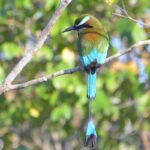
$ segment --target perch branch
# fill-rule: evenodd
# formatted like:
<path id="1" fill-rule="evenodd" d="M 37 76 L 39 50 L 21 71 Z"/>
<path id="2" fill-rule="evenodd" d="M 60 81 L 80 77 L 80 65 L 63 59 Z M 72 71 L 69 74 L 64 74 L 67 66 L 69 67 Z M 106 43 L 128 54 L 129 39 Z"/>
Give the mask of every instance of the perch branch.
<path id="1" fill-rule="evenodd" d="M 82 66 L 80 65 L 79 65 L 74 68 L 66 70 L 61 70 L 50 75 L 45 76 L 35 79 L 22 83 L 10 85 L 5 85 L 0 87 L 0 94 L 1 94 L 7 91 L 12 90 L 23 88 L 33 85 L 41 83 L 53 78 L 64 75 L 69 74 L 70 74 L 74 73 L 78 71 L 82 71 L 84 70 Z M 98 68 L 107 63 L 121 56 L 131 52 L 134 48 L 139 46 L 144 45 L 150 44 L 150 40 L 144 40 L 146 41 L 141 41 L 134 44 L 133 45 L 122 52 L 121 53 L 117 53 L 107 58 L 103 64 L 102 65 L 98 65 L 97 68 Z"/>

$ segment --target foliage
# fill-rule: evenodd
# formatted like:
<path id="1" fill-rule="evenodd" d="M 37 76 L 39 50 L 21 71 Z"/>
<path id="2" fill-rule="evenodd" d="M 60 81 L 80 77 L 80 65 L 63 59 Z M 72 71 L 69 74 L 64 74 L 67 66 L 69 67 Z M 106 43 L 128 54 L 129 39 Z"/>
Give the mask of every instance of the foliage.
<path id="1" fill-rule="evenodd" d="M 42 84 L 15 91 L 10 91 L 0 96 L 0 146 L 5 150 L 11 149 L 18 150 L 28 150 L 33 149 L 38 150 L 69 149 L 82 149 L 84 139 L 83 135 L 88 117 L 88 105 L 86 97 L 86 87 L 85 76 L 82 71 L 74 74 L 65 76 L 61 76 Z M 134 52 L 118 59 L 101 68 L 97 80 L 97 95 L 95 101 L 93 102 L 95 121 L 99 138 L 98 149 L 109 150 L 118 149 L 122 150 L 127 149 L 133 150 L 138 149 L 144 149 L 145 145 L 144 137 L 148 137 L 150 125 L 150 112 L 149 108 L 150 100 L 150 64 L 150 46 L 141 47 L 136 48 Z M 65 69 L 73 67 L 79 63 L 78 57 L 76 53 L 76 36 L 72 33 L 66 34 L 62 34 L 63 29 L 71 25 L 77 16 L 84 13 L 89 13 L 98 17 L 106 27 L 106 29 L 109 33 L 110 37 L 110 41 L 109 56 L 128 47 L 135 42 L 149 38 L 150 29 L 146 27 L 142 27 L 128 19 L 120 18 L 111 14 L 114 12 L 119 11 L 116 5 L 122 7 L 122 3 L 118 0 L 96 0 L 92 1 L 74 0 L 67 8 L 64 12 L 54 28 L 49 38 L 45 44 L 30 63 L 17 78 L 15 82 L 23 82 L 45 74 L 50 74 L 61 69 Z M 21 57 L 27 47 L 32 47 L 41 30 L 46 24 L 48 20 L 52 15 L 59 2 L 58 0 L 31 0 L 14 0 L 0 0 L 0 7 L 0 82 L 3 81 L 7 73 L 11 70 Z M 126 0 L 125 5 L 128 12 L 133 18 L 142 19 L 148 24 L 150 15 L 150 4 L 148 0 L 136 0 L 132 1 Z"/>

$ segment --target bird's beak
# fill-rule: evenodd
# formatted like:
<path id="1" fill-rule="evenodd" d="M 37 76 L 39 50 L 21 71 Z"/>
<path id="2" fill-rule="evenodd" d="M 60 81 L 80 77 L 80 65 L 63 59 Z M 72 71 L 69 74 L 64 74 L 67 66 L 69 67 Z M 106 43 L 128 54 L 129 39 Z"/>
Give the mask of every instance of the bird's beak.
<path id="1" fill-rule="evenodd" d="M 77 30 L 76 26 L 71 26 L 67 28 L 63 31 L 63 33 L 66 32 L 74 30 Z"/>
<path id="2" fill-rule="evenodd" d="M 81 24 L 83 25 L 76 26 L 74 25 L 67 28 L 63 31 L 63 33 L 66 32 L 74 30 L 78 30 L 77 31 L 83 28 L 93 28 L 93 26 L 86 24 Z"/>

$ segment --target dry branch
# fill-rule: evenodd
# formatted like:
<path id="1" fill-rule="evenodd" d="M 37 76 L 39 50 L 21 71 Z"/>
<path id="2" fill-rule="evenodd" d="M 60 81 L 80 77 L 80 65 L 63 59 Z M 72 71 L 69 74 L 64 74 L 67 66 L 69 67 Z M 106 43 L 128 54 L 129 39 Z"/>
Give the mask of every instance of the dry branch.
<path id="1" fill-rule="evenodd" d="M 49 21 L 48 23 L 39 36 L 36 43 L 35 43 L 34 47 L 26 51 L 28 52 L 26 53 L 25 54 L 22 58 L 16 65 L 8 75 L 5 80 L 4 83 L 4 85 L 11 85 L 11 84 L 14 80 L 20 73 L 25 66 L 29 63 L 35 53 L 41 48 L 48 36 L 51 30 L 61 15 L 63 11 L 66 7 L 72 0 L 61 0 L 60 3 L 59 7 L 57 8 L 52 17 Z"/>
<path id="2" fill-rule="evenodd" d="M 114 15 L 118 17 L 125 18 L 130 20 L 143 27 L 145 27 L 149 28 L 150 26 L 150 24 L 147 24 L 145 23 L 140 19 L 141 20 L 137 19 L 139 20 L 135 19 L 129 15 L 127 9 L 126 11 L 126 7 L 123 0 L 121 0 L 122 4 L 122 7 L 124 8 L 122 8 L 119 6 L 116 7 L 122 12 L 118 13 L 111 13 Z"/>
<path id="3" fill-rule="evenodd" d="M 18 84 L 8 85 L 4 85 L 0 87 L 0 94 L 1 94 L 7 91 L 12 90 L 23 88 L 33 85 L 41 83 L 53 78 L 64 75 L 69 74 L 70 74 L 74 73 L 78 71 L 82 71 L 84 70 L 82 66 L 80 65 L 79 65 L 74 68 L 66 70 L 61 70 L 50 75 L 45 76 L 35 79 L 22 83 Z M 107 63 L 121 56 L 131 52 L 131 51 L 135 49 L 134 48 L 139 46 L 144 45 L 150 44 L 150 40 L 144 40 L 146 41 L 141 41 L 134 44 L 132 46 L 120 53 L 117 53 L 107 58 L 103 64 L 102 65 L 98 65 L 97 68 L 98 68 Z"/>

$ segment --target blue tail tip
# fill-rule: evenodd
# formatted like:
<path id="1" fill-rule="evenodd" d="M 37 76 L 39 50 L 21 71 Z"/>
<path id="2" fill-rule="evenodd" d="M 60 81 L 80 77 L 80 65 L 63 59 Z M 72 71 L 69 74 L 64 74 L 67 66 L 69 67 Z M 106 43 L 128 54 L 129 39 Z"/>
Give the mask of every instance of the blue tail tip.
<path id="1" fill-rule="evenodd" d="M 97 139 L 97 137 L 93 134 L 92 134 L 87 137 L 86 138 L 84 144 L 85 147 L 94 148 L 96 147 Z"/>
<path id="2" fill-rule="evenodd" d="M 86 131 L 86 136 L 84 144 L 85 147 L 93 148 L 96 147 L 97 140 L 97 136 L 95 127 L 92 121 L 90 120 L 88 123 Z"/>
<path id="3" fill-rule="evenodd" d="M 96 96 L 96 95 L 93 96 L 87 95 L 87 98 L 90 100 L 94 100 Z"/>

